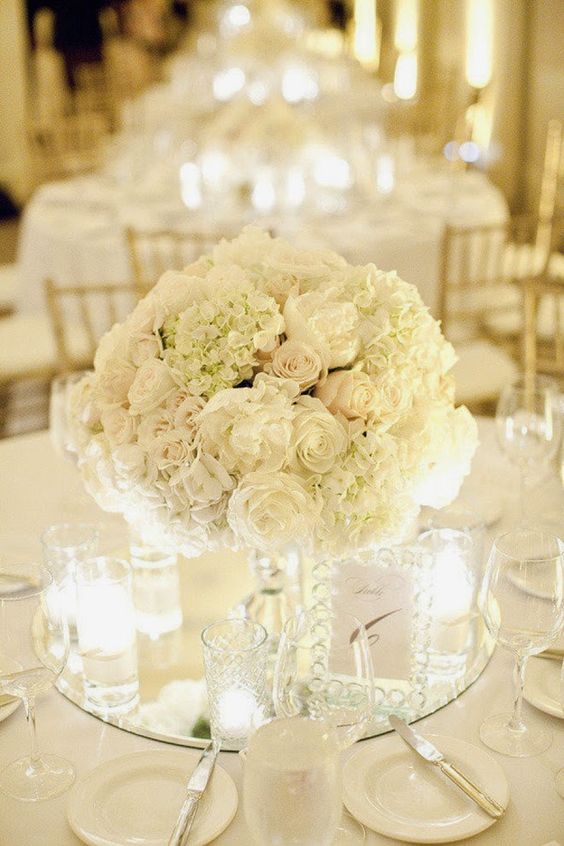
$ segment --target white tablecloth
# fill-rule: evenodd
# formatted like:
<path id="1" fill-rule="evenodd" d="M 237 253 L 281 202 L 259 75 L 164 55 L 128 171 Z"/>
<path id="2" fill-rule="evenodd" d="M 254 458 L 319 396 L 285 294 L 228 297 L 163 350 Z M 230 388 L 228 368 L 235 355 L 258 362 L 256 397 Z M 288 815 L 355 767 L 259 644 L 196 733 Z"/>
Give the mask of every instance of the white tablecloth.
<path id="1" fill-rule="evenodd" d="M 102 176 L 89 176 L 46 185 L 39 189 L 27 207 L 23 219 L 19 249 L 20 286 L 19 303 L 22 311 L 40 311 L 43 307 L 43 282 L 46 277 L 61 283 L 124 282 L 132 277 L 123 230 L 128 223 L 141 228 L 172 228 L 183 226 L 224 234 L 236 232 L 254 217 L 218 207 L 207 212 L 206 216 L 185 210 L 177 198 L 159 195 L 158 184 L 138 187 L 135 193 Z M 440 242 L 445 222 L 468 225 L 503 221 L 507 213 L 506 204 L 500 192 L 479 172 L 455 173 L 440 167 L 426 166 L 417 169 L 389 196 L 374 200 L 341 214 L 316 219 L 297 212 L 294 216 L 264 218 L 261 223 L 305 247 L 330 247 L 358 265 L 373 262 L 383 270 L 397 270 L 401 277 L 418 286 L 423 299 L 433 311 L 437 306 Z"/>
<path id="2" fill-rule="evenodd" d="M 44 432 L 0 442 L 0 551 L 5 554 L 16 547 L 37 543 L 40 531 L 51 522 L 61 519 L 66 487 L 73 482 L 75 470 L 55 456 Z M 488 846 L 540 846 L 554 840 L 564 845 L 564 802 L 555 791 L 554 775 L 564 764 L 564 722 L 548 716 L 525 704 L 526 716 L 531 722 L 548 725 L 554 733 L 553 745 L 542 755 L 529 759 L 513 759 L 491 752 L 505 770 L 511 788 L 510 804 L 504 818 L 487 831 L 465 842 Z M 65 756 L 74 762 L 79 778 L 102 762 L 133 751 L 162 748 L 166 745 L 131 735 L 107 725 L 72 705 L 53 690 L 38 703 L 38 726 L 41 748 Z M 499 649 L 480 678 L 461 697 L 417 724 L 423 732 L 451 735 L 479 745 L 479 726 L 483 718 L 511 706 L 511 655 Z M 79 842 L 68 826 L 65 814 L 67 795 L 35 805 L 23 804 L 0 795 L 0 846 L 76 846 Z M 510 507 L 516 497 L 515 477 L 497 451 L 491 423 L 481 422 L 482 445 L 468 486 L 475 492 L 500 494 Z M 541 520 L 561 530 L 564 523 L 564 494 L 556 476 L 546 476 L 531 492 L 532 507 Z M 22 708 L 0 724 L 0 767 L 26 752 L 28 741 Z M 234 822 L 215 842 L 229 846 L 251 846 L 241 804 Z M 234 777 L 241 798 L 242 771 L 239 756 L 222 752 L 219 763 Z M 369 831 L 366 846 L 391 846 L 396 842 Z M 511 508 L 507 508 L 503 523 L 511 523 Z M 379 738 L 370 741 L 377 755 Z M 114 519 L 111 524 L 117 529 L 119 522 Z"/>

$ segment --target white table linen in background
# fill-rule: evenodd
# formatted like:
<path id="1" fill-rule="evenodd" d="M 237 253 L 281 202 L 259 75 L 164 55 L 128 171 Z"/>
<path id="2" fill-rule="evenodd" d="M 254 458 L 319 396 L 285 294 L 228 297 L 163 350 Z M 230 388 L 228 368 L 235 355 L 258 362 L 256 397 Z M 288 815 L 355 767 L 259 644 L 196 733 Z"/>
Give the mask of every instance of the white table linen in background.
<path id="1" fill-rule="evenodd" d="M 73 482 L 75 471 L 71 464 L 64 464 L 55 455 L 44 432 L 0 442 L 0 545 L 0 553 L 7 554 L 14 546 L 32 543 L 39 549 L 39 534 L 46 525 L 66 517 L 61 508 L 66 487 Z M 528 759 L 513 759 L 491 752 L 505 770 L 512 796 L 505 817 L 485 832 L 464 842 L 484 846 L 539 846 L 553 840 L 564 844 L 564 800 L 556 794 L 553 776 L 564 764 L 564 721 L 546 715 L 525 703 L 526 718 L 533 723 L 546 725 L 553 731 L 553 744 L 544 754 Z M 165 744 L 144 739 L 107 725 L 77 708 L 53 690 L 38 702 L 38 727 L 41 750 L 60 754 L 74 762 L 79 778 L 104 761 L 135 751 L 170 748 Z M 421 732 L 450 735 L 480 746 L 479 725 L 486 716 L 510 709 L 512 698 L 512 659 L 509 653 L 498 649 L 481 677 L 455 701 L 417 724 Z M 35 805 L 19 803 L 0 794 L 0 846 L 78 846 L 79 842 L 66 821 L 67 795 Z M 507 504 L 504 520 L 494 528 L 497 534 L 511 523 L 516 500 L 516 476 L 496 447 L 492 421 L 480 421 L 481 445 L 467 487 L 476 496 L 500 495 Z M 557 531 L 564 530 L 564 493 L 557 477 L 548 475 L 534 481 L 530 498 L 536 516 Z M 219 762 L 233 776 L 239 791 L 239 809 L 231 826 L 214 842 L 223 846 L 252 846 L 242 811 L 242 764 L 237 754 L 221 753 Z M 0 767 L 27 752 L 28 738 L 22 707 L 0 725 Z M 102 515 L 93 505 L 85 507 L 80 516 L 109 521 L 114 536 L 120 525 L 118 518 Z M 366 846 L 392 846 L 398 842 L 368 831 Z M 378 738 L 370 741 L 377 754 Z M 80 519 L 67 513 L 67 519 Z"/>
<path id="2" fill-rule="evenodd" d="M 46 277 L 62 284 L 125 282 L 132 278 L 123 227 L 131 225 L 141 228 L 183 228 L 216 232 L 218 237 L 228 233 L 236 233 L 245 223 L 260 222 L 255 215 L 220 206 L 197 212 L 188 212 L 175 197 L 160 192 L 153 173 L 150 184 L 136 183 L 134 191 L 100 174 L 42 186 L 27 206 L 23 219 L 19 249 L 21 287 L 19 297 L 20 310 L 28 312 L 44 309 L 43 282 Z M 435 312 L 438 300 L 439 264 L 441 238 L 445 224 L 472 225 L 504 221 L 507 215 L 507 207 L 501 193 L 479 172 L 458 173 L 439 167 L 427 165 L 417 167 L 405 182 L 400 181 L 394 194 L 378 198 L 337 215 L 314 217 L 304 211 L 282 217 L 271 215 L 262 219 L 262 224 L 289 238 L 302 247 L 323 247 L 333 249 L 355 264 L 373 263 L 385 270 L 397 270 L 400 276 L 418 287 L 425 303 Z"/>

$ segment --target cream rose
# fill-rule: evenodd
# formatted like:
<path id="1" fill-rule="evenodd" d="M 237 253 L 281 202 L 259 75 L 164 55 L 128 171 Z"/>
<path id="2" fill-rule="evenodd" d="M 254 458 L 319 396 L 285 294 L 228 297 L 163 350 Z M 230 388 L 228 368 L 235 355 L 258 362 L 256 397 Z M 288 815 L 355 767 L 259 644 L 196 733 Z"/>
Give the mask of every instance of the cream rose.
<path id="1" fill-rule="evenodd" d="M 161 337 L 153 333 L 141 333 L 131 337 L 128 344 L 128 355 L 133 364 L 138 367 L 146 361 L 151 359 L 158 358 L 163 349 Z"/>
<path id="2" fill-rule="evenodd" d="M 329 374 L 324 384 L 317 387 L 314 394 L 327 408 L 334 415 L 341 415 L 347 419 L 361 418 L 365 420 L 374 415 L 378 398 L 377 391 L 367 374 L 359 371 L 336 371 Z"/>
<path id="3" fill-rule="evenodd" d="M 184 429 L 173 429 L 155 440 L 149 449 L 148 454 L 149 460 L 156 466 L 159 471 L 171 474 L 178 468 L 190 462 L 193 458 L 193 439 L 190 432 Z"/>
<path id="4" fill-rule="evenodd" d="M 325 377 L 327 372 L 321 355 L 311 345 L 299 340 L 287 340 L 273 352 L 271 364 L 265 365 L 265 370 L 281 378 L 290 379 L 294 381 L 299 385 L 300 391 L 304 391 L 316 384 Z"/>
<path id="5" fill-rule="evenodd" d="M 135 417 L 130 414 L 127 408 L 120 406 L 106 409 L 102 413 L 101 420 L 104 432 L 111 446 L 116 447 L 131 442 L 135 436 L 137 425 Z"/>
<path id="6" fill-rule="evenodd" d="M 97 374 L 97 398 L 101 404 L 114 405 L 112 404 L 120 405 L 127 401 L 129 391 L 136 377 L 136 369 L 128 360 L 116 357 L 113 361 L 108 361 L 101 370 Z"/>
<path id="7" fill-rule="evenodd" d="M 230 498 L 227 515 L 228 522 L 239 541 L 252 549 L 264 550 L 279 549 L 290 542 L 303 541 L 308 537 L 312 527 L 316 510 L 314 501 L 301 484 L 299 477 L 292 473 L 282 472 L 276 474 L 257 472 L 246 475 Z"/>
<path id="8" fill-rule="evenodd" d="M 145 414 L 160 405 L 172 391 L 176 389 L 176 385 L 166 364 L 158 359 L 148 361 L 141 365 L 129 390 L 128 395 L 132 414 Z"/>
<path id="9" fill-rule="evenodd" d="M 324 358 L 326 364 L 329 369 L 345 366 L 353 362 L 359 353 L 361 342 L 358 331 L 359 315 L 355 305 L 349 302 L 340 302 L 332 298 L 332 292 L 313 291 L 299 296 L 289 296 L 284 307 L 285 332 L 289 340 L 299 340 L 314 346 Z"/>
<path id="10" fill-rule="evenodd" d="M 339 421 L 328 411 L 320 400 L 306 396 L 301 398 L 296 405 L 297 414 L 294 422 L 289 459 L 291 468 L 297 472 L 308 472 L 316 474 L 322 474 L 333 468 L 337 459 L 346 449 L 348 440 L 345 430 Z"/>
<path id="11" fill-rule="evenodd" d="M 175 428 L 180 428 L 184 427 L 195 436 L 198 426 L 198 417 L 201 411 L 205 408 L 206 402 L 200 397 L 193 397 L 189 396 L 177 407 L 174 417 Z"/>
<path id="12" fill-rule="evenodd" d="M 116 448 L 112 453 L 112 457 L 117 479 L 118 488 L 125 490 L 131 489 L 146 479 L 147 471 L 147 466 L 145 452 L 138 444 L 126 444 Z"/>

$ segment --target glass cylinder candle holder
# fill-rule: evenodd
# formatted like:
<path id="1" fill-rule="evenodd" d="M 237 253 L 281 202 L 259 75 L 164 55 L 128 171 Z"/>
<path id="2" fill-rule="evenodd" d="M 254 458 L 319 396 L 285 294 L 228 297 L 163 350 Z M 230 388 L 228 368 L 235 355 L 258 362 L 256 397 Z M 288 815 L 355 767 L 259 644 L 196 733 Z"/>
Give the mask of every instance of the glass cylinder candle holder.
<path id="1" fill-rule="evenodd" d="M 420 535 L 418 543 L 425 553 L 431 557 L 431 576 L 429 583 L 432 622 L 429 653 L 431 657 L 430 670 L 436 669 L 442 673 L 463 671 L 475 634 L 474 628 L 479 616 L 477 605 L 477 592 L 478 586 L 474 565 L 475 552 L 473 540 L 469 534 L 453 529 L 432 529 Z"/>
<path id="2" fill-rule="evenodd" d="M 240 749 L 244 747 L 253 728 L 266 718 L 270 711 L 270 699 L 267 687 L 267 675 L 268 639 L 266 629 L 259 623 L 242 619 L 232 619 L 214 623 L 204 629 L 202 635 L 205 674 L 207 686 L 212 737 L 221 741 L 223 748 Z"/>
<path id="3" fill-rule="evenodd" d="M 76 643 L 77 638 L 76 619 L 76 568 L 79 563 L 97 555 L 99 542 L 99 530 L 96 525 L 83 523 L 62 523 L 52 525 L 43 532 L 41 540 L 42 544 L 44 564 L 51 573 L 58 588 L 49 599 L 51 604 L 50 611 L 53 619 L 57 619 L 60 610 L 66 616 L 71 643 Z M 52 602 L 57 602 L 59 607 L 53 607 Z"/>
<path id="4" fill-rule="evenodd" d="M 146 542 L 138 531 L 130 529 L 130 561 L 132 569 L 133 599 L 135 610 L 137 630 L 153 639 L 179 628 L 183 621 L 180 599 L 180 585 L 177 555 Z"/>
<path id="5" fill-rule="evenodd" d="M 131 572 L 128 562 L 108 557 L 97 557 L 78 563 L 76 573 L 77 595 L 77 624 L 79 651 L 82 658 L 85 696 L 91 705 L 104 712 L 126 712 L 137 706 L 139 688 L 137 659 L 135 618 L 131 588 Z"/>
<path id="6" fill-rule="evenodd" d="M 450 529 L 458 531 L 470 536 L 473 544 L 471 563 L 476 589 L 476 593 L 483 579 L 485 566 L 484 555 L 485 555 L 486 525 L 483 517 L 464 504 L 455 503 L 442 509 L 431 511 L 427 521 L 427 530 L 436 530 Z"/>

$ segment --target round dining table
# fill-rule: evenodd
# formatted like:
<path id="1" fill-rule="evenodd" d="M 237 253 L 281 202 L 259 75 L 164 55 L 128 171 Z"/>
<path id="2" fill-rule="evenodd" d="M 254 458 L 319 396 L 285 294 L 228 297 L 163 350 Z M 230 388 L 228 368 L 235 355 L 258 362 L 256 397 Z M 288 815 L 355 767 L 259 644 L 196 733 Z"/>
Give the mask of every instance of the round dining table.
<path id="1" fill-rule="evenodd" d="M 109 537 L 115 538 L 124 529 L 119 517 L 102 515 L 95 505 L 79 498 L 76 468 L 56 454 L 45 431 L 0 441 L 0 560 L 18 555 L 18 548 L 38 549 L 41 531 L 51 523 L 80 518 L 103 520 Z M 546 752 L 525 760 L 490 752 L 504 770 L 510 789 L 510 800 L 504 817 L 488 829 L 465 842 L 485 846 L 525 846 L 564 845 L 564 798 L 559 797 L 554 784 L 555 773 L 564 766 L 564 720 L 544 713 L 525 703 L 525 717 L 533 724 L 544 725 L 553 732 L 553 743 Z M 38 701 L 37 714 L 40 749 L 60 755 L 74 762 L 78 780 L 103 763 L 129 753 L 175 747 L 129 733 L 105 723 L 66 700 L 57 690 L 53 689 Z M 480 747 L 479 726 L 486 716 L 512 708 L 512 655 L 498 647 L 481 676 L 456 700 L 416 724 L 423 734 L 448 735 Z M 67 823 L 68 793 L 41 803 L 21 803 L 0 793 L 0 845 L 5 846 L 76 846 L 80 842 Z M 479 421 L 481 443 L 463 494 L 487 505 L 495 523 L 489 532 L 497 534 L 515 522 L 516 472 L 506 461 L 496 443 L 493 421 L 484 419 Z M 564 493 L 558 475 L 551 468 L 530 480 L 530 518 L 562 534 L 564 527 Z M 239 793 L 239 808 L 231 824 L 214 842 L 227 846 L 252 846 L 245 821 L 242 802 L 243 763 L 239 755 L 223 751 L 218 761 L 232 777 Z M 28 752 L 28 735 L 22 706 L 0 723 L 0 768 Z M 390 846 L 396 842 L 367 829 L 365 843 L 369 846 Z M 384 736 L 361 742 L 372 750 L 376 762 Z M 176 812 L 171 808 L 171 829 Z M 355 748 L 346 751 L 346 756 L 355 754 Z M 493 513 L 497 502 L 501 513 Z"/>

